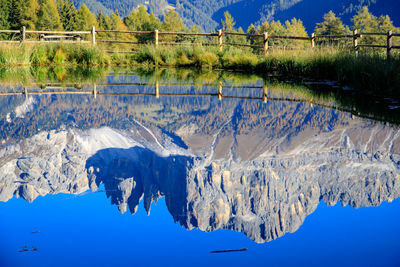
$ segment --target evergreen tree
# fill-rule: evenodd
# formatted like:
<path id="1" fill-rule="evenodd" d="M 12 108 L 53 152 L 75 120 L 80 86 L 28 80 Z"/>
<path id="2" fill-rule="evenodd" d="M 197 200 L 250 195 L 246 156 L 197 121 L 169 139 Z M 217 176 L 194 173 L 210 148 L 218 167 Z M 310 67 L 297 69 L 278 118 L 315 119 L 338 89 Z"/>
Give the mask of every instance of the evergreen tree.
<path id="1" fill-rule="evenodd" d="M 336 17 L 335 13 L 331 11 L 330 11 L 324 15 L 324 21 L 319 23 L 317 23 L 317 25 L 314 30 L 315 34 L 318 35 L 337 35 L 348 34 L 350 30 L 345 26 L 339 17 Z"/>
<path id="2" fill-rule="evenodd" d="M 154 31 L 155 29 L 159 29 L 161 26 L 161 21 L 156 17 L 155 17 L 153 13 L 149 14 L 146 10 L 144 6 L 140 5 L 137 10 L 133 9 L 129 15 L 124 19 L 124 23 L 125 23 L 129 30 L 138 31 Z"/>
<path id="3" fill-rule="evenodd" d="M 292 18 L 292 20 L 290 21 L 286 21 L 285 24 L 287 35 L 292 36 L 308 37 L 307 33 L 303 24 L 301 20 L 300 19 Z M 288 40 L 287 46 L 291 47 L 307 47 L 309 44 L 299 40 Z"/>
<path id="4" fill-rule="evenodd" d="M 53 0 L 40 0 L 40 7 L 38 13 L 38 17 L 37 28 L 40 30 L 63 30 L 62 25 L 55 1 Z"/>
<path id="5" fill-rule="evenodd" d="M 39 8 L 39 4 L 37 0 L 8 0 L 9 11 L 8 20 L 10 25 L 12 29 L 21 29 L 24 25 L 28 29 L 35 29 L 35 25 L 38 19 L 37 14 Z"/>
<path id="6" fill-rule="evenodd" d="M 282 36 L 287 35 L 287 31 L 283 24 L 278 20 L 279 21 L 272 21 L 269 25 L 269 27 L 267 31 L 269 35 L 275 35 Z M 287 40 L 283 39 L 270 39 L 269 43 L 270 41 L 271 46 L 284 47 L 288 46 L 287 45 Z"/>
<path id="7" fill-rule="evenodd" d="M 100 28 L 98 29 L 104 29 L 102 30 L 106 29 L 106 21 L 105 17 L 102 12 L 101 10 L 100 10 L 97 15 L 96 18 L 98 27 Z"/>
<path id="8" fill-rule="evenodd" d="M 266 31 L 269 35 L 271 33 L 267 32 L 270 30 L 270 26 L 268 22 L 266 20 L 262 25 L 261 24 L 257 30 L 258 33 L 261 34 L 265 33 Z"/>
<path id="9" fill-rule="evenodd" d="M 38 15 L 37 17 L 38 11 L 40 6 L 38 0 L 26 0 L 25 2 L 24 0 L 23 11 L 21 21 L 22 26 L 26 26 L 27 29 L 35 29 L 36 25 L 38 21 Z"/>
<path id="10" fill-rule="evenodd" d="M 249 37 L 249 43 L 252 45 L 259 45 L 260 43 L 259 38 L 255 37 Z M 255 26 L 253 25 L 255 24 L 252 24 L 248 27 L 247 32 L 249 34 L 257 34 L 257 30 Z"/>
<path id="11" fill-rule="evenodd" d="M 107 30 L 114 30 L 127 31 L 128 29 L 119 15 L 119 13 L 117 9 L 112 15 L 108 16 L 105 17 L 105 25 L 104 29 Z M 105 33 L 104 35 L 103 33 L 104 38 L 118 40 L 124 40 L 137 41 L 135 37 L 126 34 L 114 33 Z M 130 47 L 130 45 L 124 44 L 114 44 L 109 46 L 113 49 L 121 49 L 126 50 L 126 48 Z"/>
<path id="12" fill-rule="evenodd" d="M 162 31 L 171 32 L 178 32 L 187 31 L 187 28 L 185 27 L 183 22 L 176 11 L 170 10 L 164 15 L 162 26 L 161 24 L 161 29 Z M 160 38 L 161 41 L 170 42 L 180 42 L 184 40 L 185 39 L 180 37 L 182 36 L 171 36 L 165 35 Z"/>
<path id="13" fill-rule="evenodd" d="M 236 23 L 231 15 L 227 10 L 224 14 L 224 19 L 221 20 L 222 31 L 227 32 L 236 32 L 235 28 L 234 27 Z"/>
<path id="14" fill-rule="evenodd" d="M 75 23 L 77 31 L 78 30 L 91 30 L 93 26 L 97 27 L 97 21 L 96 16 L 92 13 L 90 11 L 85 4 L 83 4 L 78 11 L 76 17 L 76 23 Z"/>
<path id="15" fill-rule="evenodd" d="M 179 16 L 177 12 L 173 10 L 169 10 L 164 16 L 163 21 L 163 23 L 161 27 L 163 31 L 166 31 L 177 32 L 185 30 L 185 28 L 184 24 L 182 20 Z"/>
<path id="16" fill-rule="evenodd" d="M 352 30 L 356 30 L 360 33 L 361 32 L 378 32 L 378 21 L 377 17 L 370 13 L 367 6 L 363 6 L 358 12 L 352 19 L 353 25 Z M 363 36 L 363 37 L 359 39 L 359 43 L 364 44 L 376 44 L 379 38 L 375 36 Z"/>
<path id="17" fill-rule="evenodd" d="M 117 9 L 111 16 L 107 17 L 106 16 L 106 21 L 107 29 L 114 30 L 118 30 L 127 31 L 128 29 L 119 15 L 119 13 Z"/>
<path id="18" fill-rule="evenodd" d="M 11 29 L 10 20 L 11 2 L 8 0 L 0 0 L 0 29 Z"/>
<path id="19" fill-rule="evenodd" d="M 162 23 L 161 22 L 159 18 L 157 17 L 152 13 L 150 13 L 150 19 L 148 24 L 145 28 L 151 31 L 157 29 L 161 28 Z"/>
<path id="20" fill-rule="evenodd" d="M 389 30 L 395 31 L 398 30 L 393 24 L 389 16 L 385 15 L 378 18 L 369 12 L 368 7 L 364 6 L 359 11 L 352 19 L 353 24 L 353 29 L 357 29 L 360 32 L 386 32 Z M 386 36 L 369 36 L 365 35 L 360 39 L 360 43 L 369 44 L 386 44 Z"/>
<path id="21" fill-rule="evenodd" d="M 341 35 L 350 33 L 350 29 L 344 25 L 340 18 L 335 15 L 332 11 L 330 11 L 324 15 L 324 22 L 318 23 L 314 30 L 316 35 Z M 345 46 L 349 46 L 351 41 L 350 39 L 340 39 L 334 38 L 332 39 L 322 39 L 317 41 L 318 44 L 322 44 L 327 45 L 327 44 L 332 45 L 339 46 L 337 45 Z"/>
<path id="22" fill-rule="evenodd" d="M 232 32 L 236 33 L 237 31 L 235 28 L 236 21 L 235 23 L 234 19 L 228 11 L 227 10 L 224 14 L 224 18 L 221 21 L 222 31 L 225 32 Z M 225 38 L 224 42 L 229 43 L 240 43 L 244 39 L 239 36 L 230 35 L 226 35 Z"/>
<path id="23" fill-rule="evenodd" d="M 378 18 L 378 28 L 379 32 L 386 32 L 390 30 L 391 30 L 394 32 L 399 32 L 400 30 L 399 28 L 394 26 L 392 21 L 388 15 L 382 15 L 382 16 Z"/>
<path id="24" fill-rule="evenodd" d="M 364 5 L 352 19 L 353 25 L 353 30 L 356 29 L 360 32 L 376 32 L 378 29 L 378 21 L 377 17 L 370 13 L 368 7 Z"/>
<path id="25" fill-rule="evenodd" d="M 63 27 L 66 31 L 72 31 L 76 30 L 76 23 L 77 11 L 71 0 L 58 0 L 57 2 L 58 6 L 58 10 Z"/>

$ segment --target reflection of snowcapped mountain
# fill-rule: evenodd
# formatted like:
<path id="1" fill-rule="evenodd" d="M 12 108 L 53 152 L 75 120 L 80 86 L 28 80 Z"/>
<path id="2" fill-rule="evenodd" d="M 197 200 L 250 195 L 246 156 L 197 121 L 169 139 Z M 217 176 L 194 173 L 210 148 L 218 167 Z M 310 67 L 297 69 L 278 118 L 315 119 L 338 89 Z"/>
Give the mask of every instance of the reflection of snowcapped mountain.
<path id="1" fill-rule="evenodd" d="M 88 130 L 78 130 L 74 129 L 43 132 L 0 149 L 0 201 L 7 201 L 14 195 L 32 201 L 39 195 L 66 193 L 80 193 L 89 189 L 96 190 L 100 184 L 104 184 L 107 194 L 123 213 L 129 209 L 133 214 L 142 198 L 148 212 L 151 202 L 163 196 L 174 219 L 189 229 L 195 227 L 205 231 L 220 229 L 229 229 L 242 232 L 255 241 L 262 242 L 274 239 L 299 228 L 306 216 L 314 211 L 321 199 L 330 205 L 340 201 L 355 207 L 379 205 L 383 201 L 391 201 L 400 195 L 400 130 L 365 120 L 351 119 L 347 115 L 319 108 L 313 109 L 303 104 L 280 103 L 275 105 L 274 116 L 268 110 L 273 104 L 257 114 L 249 112 L 245 105 L 239 104 L 226 112 L 224 118 L 218 116 L 210 121 L 192 116 L 188 122 L 166 127 L 168 131 L 155 123 L 133 121 L 123 130 L 104 128 Z"/>
<path id="2" fill-rule="evenodd" d="M 16 107 L 15 112 L 15 116 L 18 117 L 23 118 L 25 114 L 30 112 L 33 111 L 34 108 L 36 103 L 37 103 L 37 98 L 35 97 L 29 97 L 20 105 Z"/>

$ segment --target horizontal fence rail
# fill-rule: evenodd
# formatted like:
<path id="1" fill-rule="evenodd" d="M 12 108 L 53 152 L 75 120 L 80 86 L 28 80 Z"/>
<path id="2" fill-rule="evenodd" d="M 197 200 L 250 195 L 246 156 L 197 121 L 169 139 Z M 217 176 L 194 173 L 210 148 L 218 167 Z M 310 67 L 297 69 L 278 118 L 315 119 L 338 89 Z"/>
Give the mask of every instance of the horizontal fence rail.
<path id="1" fill-rule="evenodd" d="M 352 39 L 353 44 L 350 48 L 354 51 L 355 55 L 358 55 L 359 48 L 386 48 L 387 58 L 392 58 L 392 49 L 400 49 L 399 45 L 393 45 L 393 37 L 400 37 L 400 33 L 393 33 L 389 30 L 387 33 L 375 32 L 359 32 L 355 29 L 352 34 L 326 35 L 315 35 L 314 33 L 309 36 L 296 36 L 270 35 L 266 32 L 262 34 L 255 34 L 232 32 L 223 32 L 221 29 L 216 32 L 204 33 L 178 32 L 144 31 L 114 30 L 103 30 L 92 27 L 92 31 L 62 31 L 28 30 L 24 27 L 20 30 L 0 30 L 0 34 L 13 34 L 12 40 L 6 40 L 0 41 L 0 43 L 17 43 L 22 42 L 26 43 L 49 42 L 66 42 L 87 43 L 91 42 L 94 47 L 96 43 L 117 44 L 125 44 L 138 45 L 148 43 L 156 46 L 163 45 L 216 45 L 221 49 L 225 46 L 235 46 L 248 47 L 256 49 L 262 49 L 266 54 L 270 48 L 278 49 L 278 45 L 273 47 L 269 46 L 269 39 L 280 39 L 309 41 L 311 48 L 315 47 L 316 41 L 327 39 L 340 39 L 345 38 Z M 386 36 L 386 44 L 360 44 L 359 41 L 365 36 Z M 181 36 L 185 37 L 196 36 L 200 36 L 206 42 L 200 42 L 195 40 L 183 39 L 179 41 L 160 40 L 160 36 Z M 133 40 L 128 38 L 118 39 L 119 34 L 139 35 L 148 36 L 143 41 Z M 224 38 L 231 36 L 242 36 L 246 38 L 246 43 L 231 42 L 228 38 L 225 42 Z M 115 51 L 108 48 L 106 51 L 111 53 L 115 52 L 120 53 L 134 53 L 134 51 Z M 35 35 L 39 35 L 38 39 L 27 39 L 26 34 Z M 21 35 L 20 41 L 14 39 L 15 35 Z M 257 38 L 262 40 L 258 42 L 248 42 Z M 216 41 L 211 40 L 212 37 L 217 37 Z M 293 49 L 288 46 L 283 49 Z M 89 36 L 86 39 L 81 36 Z M 109 35 L 116 37 L 113 39 Z"/>
<path id="2" fill-rule="evenodd" d="M 99 96 L 152 96 L 158 98 L 163 96 L 174 97 L 217 97 L 220 102 L 224 99 L 243 99 L 261 101 L 265 103 L 269 101 L 298 102 L 337 110 L 349 113 L 353 116 L 369 119 L 380 120 L 380 119 L 369 114 L 362 114 L 353 108 L 347 107 L 341 107 L 334 104 L 330 104 L 322 103 L 313 99 L 309 99 L 302 97 L 275 97 L 270 95 L 267 84 L 259 85 L 225 85 L 222 81 L 218 84 L 193 84 L 171 83 L 161 83 L 157 81 L 150 83 L 104 83 L 84 84 L 80 85 L 76 84 L 62 84 L 58 83 L 36 84 L 32 84 L 35 88 L 24 87 L 22 91 L 12 91 L 0 92 L 0 96 L 25 96 L 26 99 L 31 95 L 92 95 L 95 99 Z M 106 86 L 121 87 L 134 87 L 143 86 L 152 87 L 153 92 L 101 92 L 97 87 L 108 87 Z M 160 92 L 160 88 L 165 87 L 208 87 L 216 92 L 197 92 L 167 93 Z M 224 94 L 224 89 L 234 90 L 245 89 L 251 89 L 260 90 L 259 96 L 252 96 L 228 95 Z M 77 90 L 68 90 L 70 89 L 79 89 Z M 82 89 L 89 87 L 89 89 Z"/>

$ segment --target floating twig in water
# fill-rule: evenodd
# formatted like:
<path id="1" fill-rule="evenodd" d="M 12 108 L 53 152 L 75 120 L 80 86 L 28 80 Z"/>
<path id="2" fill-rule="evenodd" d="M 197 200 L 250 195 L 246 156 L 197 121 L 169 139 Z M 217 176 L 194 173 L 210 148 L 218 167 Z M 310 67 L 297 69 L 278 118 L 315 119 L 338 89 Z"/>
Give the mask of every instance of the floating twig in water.
<path id="1" fill-rule="evenodd" d="M 39 250 L 38 247 L 32 246 L 30 250 L 28 245 L 24 245 L 23 248 L 22 246 L 18 252 L 24 252 L 33 251 L 37 251 Z"/>
<path id="2" fill-rule="evenodd" d="M 22 246 L 18 252 L 25 252 L 29 251 L 29 249 L 28 245 L 24 245 L 23 248 Z"/>
<path id="3" fill-rule="evenodd" d="M 235 252 L 240 252 L 249 250 L 246 248 L 240 248 L 242 249 L 234 249 L 222 250 L 210 251 L 210 253 L 224 253 Z"/>

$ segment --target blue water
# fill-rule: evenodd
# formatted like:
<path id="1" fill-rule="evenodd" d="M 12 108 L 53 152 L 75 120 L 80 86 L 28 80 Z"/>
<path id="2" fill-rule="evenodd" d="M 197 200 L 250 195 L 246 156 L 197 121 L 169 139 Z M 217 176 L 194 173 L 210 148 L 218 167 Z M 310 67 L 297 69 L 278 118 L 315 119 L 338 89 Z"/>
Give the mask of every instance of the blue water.
<path id="1" fill-rule="evenodd" d="M 399 224 L 400 220 L 400 199 L 390 203 L 384 203 L 378 208 L 374 207 L 356 209 L 349 207 L 343 207 L 339 204 L 331 208 L 321 203 L 315 212 L 308 216 L 299 230 L 292 234 L 288 234 L 276 240 L 262 244 L 256 244 L 240 233 L 224 230 L 207 233 L 196 230 L 188 231 L 173 222 L 163 200 L 153 205 L 150 217 L 141 206 L 135 215 L 121 215 L 115 207 L 111 205 L 103 193 L 96 193 L 74 198 L 65 194 L 37 198 L 32 204 L 20 199 L 13 199 L 0 205 L 1 226 L 0 231 L 0 254 L 2 266 L 185 266 L 341 266 L 399 266 L 400 238 Z M 248 251 L 232 253 L 211 254 L 211 250 L 232 249 L 248 248 Z M 37 251 L 17 252 L 24 245 L 39 247 Z M 42 231 L 39 233 L 30 233 L 33 231 Z"/>
<path id="2" fill-rule="evenodd" d="M 224 96 L 218 101 L 217 86 L 160 87 L 164 94 L 204 93 L 208 96 L 153 96 L 154 86 L 98 86 L 99 95 L 66 95 L 0 96 L 0 164 L 10 165 L 0 175 L 0 216 L 0 266 L 173 266 L 400 266 L 400 182 L 400 159 L 398 147 L 387 148 L 390 141 L 398 142 L 399 126 L 380 121 L 384 116 L 357 111 L 358 106 L 340 106 L 339 100 L 312 94 L 304 88 L 269 88 L 267 101 L 263 101 L 263 81 L 259 79 L 250 84 L 259 88 L 224 88 Z M 77 138 L 104 127 L 108 128 L 106 138 L 100 130 L 94 137 L 107 144 L 86 155 Z M 73 131 L 67 145 L 61 152 L 45 146 L 58 134 Z M 109 82 L 143 82 L 139 76 L 110 76 L 104 79 Z M 128 147 L 113 143 L 116 133 L 121 140 L 133 140 L 139 144 Z M 147 94 L 118 96 L 102 94 L 115 92 Z M 58 174 L 57 156 L 67 163 Z M 240 252 L 216 253 L 212 251 L 247 248 Z M 207 162 L 208 145 L 215 150 Z M 44 151 L 29 150 L 36 145 L 45 147 Z M 77 186 L 76 177 L 84 178 L 83 185 Z M 128 210 L 123 214 L 117 209 L 125 206 Z M 151 207 L 149 216 L 145 208 L 148 203 Z M 134 215 L 129 214 L 137 205 L 138 209 Z M 90 189 L 97 192 L 75 193 Z M 221 171 L 230 171 L 227 179 Z M 88 84 L 81 90 L 92 90 Z M 328 207 L 324 201 L 337 204 Z M 42 133 L 41 138 L 28 141 Z M 269 234 L 280 230 L 279 236 Z M 36 197 L 33 191 L 45 195 Z M 228 220 L 223 221 L 226 209 Z M 13 148 L 16 154 L 7 154 Z M 276 148 L 268 145 L 277 142 Z M 206 228 L 211 232 L 199 230 Z"/>

